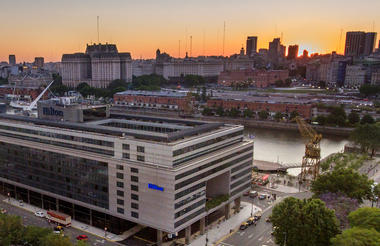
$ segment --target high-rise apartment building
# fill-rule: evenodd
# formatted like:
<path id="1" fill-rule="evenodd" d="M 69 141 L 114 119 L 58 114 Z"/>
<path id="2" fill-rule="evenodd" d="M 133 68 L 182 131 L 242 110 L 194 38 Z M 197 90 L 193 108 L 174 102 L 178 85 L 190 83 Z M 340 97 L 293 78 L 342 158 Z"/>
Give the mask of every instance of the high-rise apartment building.
<path id="1" fill-rule="evenodd" d="M 9 65 L 13 65 L 12 66 L 16 65 L 16 56 L 14 55 L 9 55 Z"/>
<path id="2" fill-rule="evenodd" d="M 286 47 L 281 44 L 281 42 L 280 38 L 276 38 L 271 42 L 269 43 L 268 58 L 269 61 L 274 64 L 278 64 L 279 60 L 285 56 Z"/>
<path id="3" fill-rule="evenodd" d="M 247 56 L 251 56 L 257 53 L 257 36 L 249 36 L 247 37 L 246 46 L 246 54 Z"/>
<path id="4" fill-rule="evenodd" d="M 359 32 L 347 32 L 346 34 L 345 51 L 345 56 L 354 56 L 352 57 L 366 56 L 370 55 L 374 50 L 376 41 L 377 33 L 369 32 L 371 33 Z"/>
<path id="5" fill-rule="evenodd" d="M 94 87 L 102 88 L 107 87 L 110 82 L 114 80 L 119 79 L 129 82 L 132 80 L 132 61 L 130 53 L 119 53 L 115 44 L 95 44 L 91 45 L 87 45 L 86 53 L 64 54 L 62 57 L 62 83 L 69 86 L 75 87 L 82 82 L 85 82 Z"/>
<path id="6" fill-rule="evenodd" d="M 288 48 L 288 54 L 287 58 L 290 60 L 296 59 L 298 57 L 299 47 L 298 45 L 290 45 Z"/>

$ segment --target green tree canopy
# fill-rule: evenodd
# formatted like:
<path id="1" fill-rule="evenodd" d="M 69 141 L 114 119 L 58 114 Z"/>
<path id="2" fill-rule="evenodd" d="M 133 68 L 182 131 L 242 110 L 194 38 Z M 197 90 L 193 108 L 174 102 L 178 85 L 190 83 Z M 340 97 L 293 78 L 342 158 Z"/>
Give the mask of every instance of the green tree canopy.
<path id="1" fill-rule="evenodd" d="M 281 112 L 276 112 L 275 116 L 274 117 L 276 121 L 280 121 L 281 120 L 283 116 Z"/>
<path id="2" fill-rule="evenodd" d="M 374 229 L 380 233 L 380 208 L 373 207 L 375 208 L 367 207 L 362 207 L 352 212 L 348 215 L 348 219 L 351 227 L 360 227 L 364 228 L 369 229 L 373 228 Z"/>
<path id="3" fill-rule="evenodd" d="M 375 122 L 374 118 L 370 115 L 369 114 L 365 114 L 362 118 L 360 122 L 362 124 L 371 124 L 375 123 Z"/>
<path id="4" fill-rule="evenodd" d="M 113 90 L 120 87 L 126 88 L 128 87 L 128 83 L 123 80 L 119 79 L 118 79 L 111 81 L 111 82 L 108 86 L 107 88 L 110 90 Z"/>
<path id="5" fill-rule="evenodd" d="M 348 116 L 348 119 L 350 124 L 354 125 L 360 122 L 360 116 L 355 112 L 353 111 L 352 110 Z"/>
<path id="6" fill-rule="evenodd" d="M 1 214 L 0 217 L 0 245 L 4 246 L 17 245 L 22 242 L 22 240 L 24 229 L 22 222 L 20 217 L 12 215 L 7 215 Z"/>
<path id="7" fill-rule="evenodd" d="M 162 76 L 154 74 L 150 74 L 152 75 L 144 75 L 137 77 L 133 77 L 132 84 L 132 88 L 135 90 L 146 90 L 151 91 L 160 90 L 163 85 L 167 84 L 168 81 Z"/>
<path id="8" fill-rule="evenodd" d="M 373 229 L 368 229 L 356 227 L 346 230 L 342 233 L 331 239 L 331 245 L 334 246 L 379 246 L 380 244 L 380 233 Z"/>
<path id="9" fill-rule="evenodd" d="M 219 116 L 224 116 L 225 113 L 223 107 L 219 106 L 216 110 L 216 114 Z"/>
<path id="10" fill-rule="evenodd" d="M 43 228 L 35 226 L 27 226 L 25 229 L 23 239 L 24 242 L 28 243 L 29 246 L 40 246 L 42 243 L 45 237 L 52 233 L 52 231 L 51 230 L 47 228 Z"/>
<path id="11" fill-rule="evenodd" d="M 380 148 L 380 126 L 377 124 L 364 124 L 366 125 L 361 125 L 359 126 L 351 133 L 350 137 L 352 141 L 361 146 L 362 150 L 367 153 L 370 149 L 372 153 L 371 156 L 373 156 L 378 148 Z"/>
<path id="12" fill-rule="evenodd" d="M 258 114 L 260 119 L 264 120 L 268 118 L 269 114 L 268 111 L 264 110 L 260 111 Z"/>
<path id="13" fill-rule="evenodd" d="M 186 75 L 185 77 L 184 75 L 183 82 L 184 84 L 189 87 L 193 87 L 205 84 L 206 81 L 205 80 L 202 76 L 196 75 Z"/>
<path id="14" fill-rule="evenodd" d="M 202 112 L 202 115 L 209 116 L 213 115 L 213 114 L 211 109 L 207 107 L 205 107 Z"/>
<path id="15" fill-rule="evenodd" d="M 377 95 L 375 94 L 380 93 L 380 87 L 379 85 L 375 85 L 366 84 L 362 85 L 359 89 L 360 93 L 365 96 L 368 97 L 366 96 Z"/>
<path id="16" fill-rule="evenodd" d="M 290 114 L 290 120 L 292 120 L 296 118 L 298 115 L 299 117 L 299 113 L 296 111 L 292 111 Z"/>
<path id="17" fill-rule="evenodd" d="M 328 209 L 322 201 L 318 199 L 300 200 L 293 197 L 288 197 L 274 207 L 272 212 L 271 219 L 274 229 L 275 242 L 280 245 L 305 246 L 305 245 L 312 246 L 330 246 L 330 239 L 336 235 L 339 232 L 338 223 L 333 210 Z"/>
<path id="18" fill-rule="evenodd" d="M 53 234 L 49 234 L 49 235 L 45 237 L 41 245 L 42 246 L 72 246 L 72 243 L 71 243 L 69 238 L 65 236 L 63 238 L 61 235 Z"/>
<path id="19" fill-rule="evenodd" d="M 243 112 L 243 116 L 246 118 L 250 118 L 254 115 L 253 114 L 252 110 L 248 109 L 245 109 Z"/>
<path id="20" fill-rule="evenodd" d="M 359 173 L 349 168 L 339 168 L 334 170 L 331 172 L 325 173 L 319 176 L 316 180 L 312 182 L 311 189 L 314 194 L 318 197 L 323 194 L 331 192 L 332 193 L 341 193 L 351 198 L 357 199 L 361 204 L 363 201 L 363 199 L 370 199 L 372 195 L 371 188 L 372 181 L 370 181 L 366 175 L 359 174 Z"/>
<path id="21" fill-rule="evenodd" d="M 236 118 L 234 117 L 236 117 L 240 116 L 241 112 L 239 110 L 235 108 L 231 108 L 228 112 L 228 116 Z"/>

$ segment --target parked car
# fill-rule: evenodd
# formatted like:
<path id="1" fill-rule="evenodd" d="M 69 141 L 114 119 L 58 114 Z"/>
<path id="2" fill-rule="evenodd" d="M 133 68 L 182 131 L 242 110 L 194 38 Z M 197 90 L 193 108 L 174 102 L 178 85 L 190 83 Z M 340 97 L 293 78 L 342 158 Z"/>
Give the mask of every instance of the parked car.
<path id="1" fill-rule="evenodd" d="M 23 201 L 24 200 L 19 200 L 19 206 L 24 206 Z"/>
<path id="2" fill-rule="evenodd" d="M 256 191 L 251 191 L 249 194 L 250 197 L 253 198 L 257 197 L 258 196 L 258 192 Z"/>
<path id="3" fill-rule="evenodd" d="M 76 237 L 77 240 L 87 241 L 88 240 L 88 236 L 83 234 Z"/>
<path id="4" fill-rule="evenodd" d="M 37 211 L 33 214 L 38 217 L 44 218 L 45 216 L 44 212 L 40 211 Z"/>
<path id="5" fill-rule="evenodd" d="M 240 230 L 246 230 L 244 229 L 248 228 L 249 224 L 247 222 L 243 222 L 240 226 Z"/>
<path id="6" fill-rule="evenodd" d="M 255 224 L 256 220 L 254 217 L 250 217 L 246 222 L 250 225 Z"/>
<path id="7" fill-rule="evenodd" d="M 260 212 L 257 212 L 254 216 L 254 217 L 256 220 L 260 220 L 262 215 Z"/>
<path id="8" fill-rule="evenodd" d="M 266 199 L 268 195 L 264 194 L 261 194 L 258 196 L 259 200 L 262 200 Z"/>

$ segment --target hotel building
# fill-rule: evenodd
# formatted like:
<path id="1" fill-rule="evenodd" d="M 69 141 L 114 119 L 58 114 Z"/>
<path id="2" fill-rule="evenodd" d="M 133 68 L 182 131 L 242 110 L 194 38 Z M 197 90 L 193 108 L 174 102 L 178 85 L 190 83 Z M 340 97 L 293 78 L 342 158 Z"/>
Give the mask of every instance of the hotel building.
<path id="1" fill-rule="evenodd" d="M 205 216 L 222 208 L 229 219 L 231 203 L 235 201 L 235 208 L 239 211 L 241 195 L 250 189 L 253 154 L 253 142 L 243 138 L 243 126 L 196 121 L 129 115 L 110 115 L 105 113 L 103 118 L 95 120 L 91 114 L 95 108 L 63 101 L 41 101 L 38 106 L 39 118 L 0 114 L 0 192 L 42 208 L 57 210 L 70 215 L 76 220 L 101 228 L 107 227 L 111 232 L 121 233 L 129 229 L 131 222 L 156 229 L 157 233 L 157 241 L 160 246 L 164 234 L 185 231 L 186 242 L 189 243 L 192 224 L 198 223 L 202 234 L 205 229 Z M 218 204 L 210 207 L 208 202 L 221 197 L 227 198 Z M 101 113 L 107 112 L 108 107 L 97 106 Z"/>

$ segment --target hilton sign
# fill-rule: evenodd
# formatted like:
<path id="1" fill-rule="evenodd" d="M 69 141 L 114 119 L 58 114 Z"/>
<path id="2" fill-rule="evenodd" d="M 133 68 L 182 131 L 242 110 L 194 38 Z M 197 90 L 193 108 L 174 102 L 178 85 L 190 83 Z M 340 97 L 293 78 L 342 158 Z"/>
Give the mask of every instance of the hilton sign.
<path id="1" fill-rule="evenodd" d="M 59 116 L 63 117 L 63 111 L 57 110 L 56 111 L 53 107 L 47 108 L 49 107 L 44 107 L 43 109 L 43 113 L 44 115 L 53 116 Z"/>

